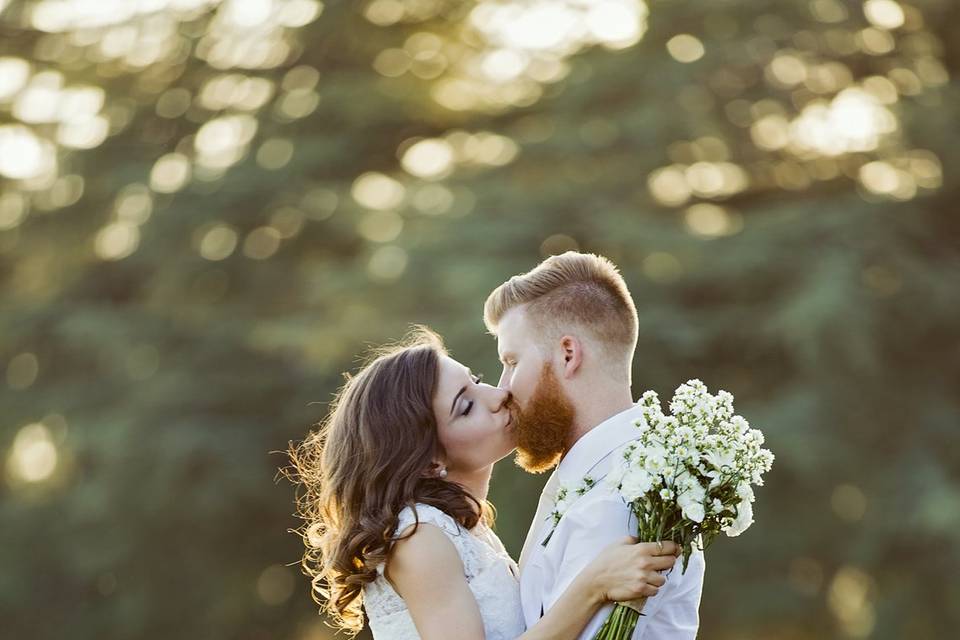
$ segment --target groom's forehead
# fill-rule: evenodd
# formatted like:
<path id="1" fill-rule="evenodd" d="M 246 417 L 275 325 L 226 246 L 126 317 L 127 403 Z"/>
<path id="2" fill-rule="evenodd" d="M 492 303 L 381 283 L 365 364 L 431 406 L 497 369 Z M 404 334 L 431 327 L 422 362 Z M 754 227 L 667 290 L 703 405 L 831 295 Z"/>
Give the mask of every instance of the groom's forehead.
<path id="1" fill-rule="evenodd" d="M 520 316 L 512 310 L 506 313 L 503 317 L 497 328 L 496 334 L 498 345 L 498 349 L 502 355 L 505 350 L 511 349 L 520 328 Z"/>
<path id="2" fill-rule="evenodd" d="M 524 331 L 527 323 L 527 312 L 523 307 L 519 306 L 507 311 L 503 316 L 500 321 L 497 332 L 499 340 L 509 342 Z"/>
<path id="3" fill-rule="evenodd" d="M 523 346 L 529 342 L 528 336 L 529 330 L 529 316 L 523 308 L 515 308 L 508 311 L 503 317 L 497 328 L 498 353 L 501 359 L 514 355 L 519 351 L 523 351 Z"/>

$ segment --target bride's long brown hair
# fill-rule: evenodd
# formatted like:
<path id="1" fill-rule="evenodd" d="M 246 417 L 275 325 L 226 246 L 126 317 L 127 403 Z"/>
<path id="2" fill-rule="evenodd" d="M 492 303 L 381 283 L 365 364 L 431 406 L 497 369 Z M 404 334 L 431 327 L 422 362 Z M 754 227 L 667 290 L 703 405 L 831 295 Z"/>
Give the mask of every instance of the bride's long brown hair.
<path id="1" fill-rule="evenodd" d="M 297 483 L 297 515 L 305 522 L 298 531 L 306 545 L 301 564 L 305 573 L 311 578 L 312 597 L 339 627 L 353 634 L 363 629 L 362 587 L 377 578 L 377 566 L 385 562 L 391 549 L 400 510 L 418 502 L 439 508 L 469 530 L 492 513 L 490 506 L 475 499 L 462 486 L 437 477 L 432 468 L 435 457 L 442 453 L 432 402 L 438 385 L 440 356 L 447 354 L 441 338 L 427 327 L 417 327 L 400 343 L 381 348 L 337 393 L 325 420 L 300 443 L 291 443 L 288 453 L 292 464 L 285 474 Z"/>

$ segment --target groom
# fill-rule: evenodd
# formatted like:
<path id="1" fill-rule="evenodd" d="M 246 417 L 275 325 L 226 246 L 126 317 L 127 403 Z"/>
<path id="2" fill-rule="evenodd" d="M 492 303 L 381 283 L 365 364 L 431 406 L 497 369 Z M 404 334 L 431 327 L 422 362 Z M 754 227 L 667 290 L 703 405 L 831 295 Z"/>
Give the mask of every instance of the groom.
<path id="1" fill-rule="evenodd" d="M 631 393 L 631 367 L 638 334 L 637 311 L 625 283 L 614 264 L 601 256 L 571 252 L 548 258 L 530 272 L 512 277 L 492 292 L 485 303 L 485 324 L 497 340 L 503 371 L 499 386 L 512 392 L 516 405 L 517 462 L 525 469 L 539 474 L 559 464 L 545 486 L 520 557 L 522 609 L 528 629 L 549 609 L 582 569 L 609 544 L 636 532 L 636 524 L 626 503 L 602 479 L 619 459 L 621 449 L 641 435 L 634 422 L 643 416 Z M 695 550 L 683 575 L 680 560 L 657 595 L 647 600 L 632 638 L 648 640 L 683 640 L 695 638 L 699 624 L 698 611 L 705 565 L 703 553 Z M 612 610 L 612 604 L 601 609 L 579 637 L 583 640 L 592 639 Z M 575 493 L 586 475 L 597 483 L 579 498 Z M 555 505 L 557 489 L 569 487 L 566 499 Z M 556 509 L 564 512 L 558 523 L 551 515 Z"/>

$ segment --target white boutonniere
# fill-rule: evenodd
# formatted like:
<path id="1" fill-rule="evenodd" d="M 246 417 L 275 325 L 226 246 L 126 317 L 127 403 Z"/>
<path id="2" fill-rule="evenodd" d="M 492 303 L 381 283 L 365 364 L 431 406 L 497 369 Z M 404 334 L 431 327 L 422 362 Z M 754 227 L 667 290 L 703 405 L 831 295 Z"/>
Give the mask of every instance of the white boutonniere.
<path id="1" fill-rule="evenodd" d="M 574 503 L 596 485 L 596 480 L 589 476 L 585 476 L 580 484 L 570 487 L 560 486 L 554 499 L 554 507 L 549 516 L 552 520 L 552 524 L 548 534 L 541 544 L 545 546 L 547 545 L 561 519 L 564 515 Z"/>

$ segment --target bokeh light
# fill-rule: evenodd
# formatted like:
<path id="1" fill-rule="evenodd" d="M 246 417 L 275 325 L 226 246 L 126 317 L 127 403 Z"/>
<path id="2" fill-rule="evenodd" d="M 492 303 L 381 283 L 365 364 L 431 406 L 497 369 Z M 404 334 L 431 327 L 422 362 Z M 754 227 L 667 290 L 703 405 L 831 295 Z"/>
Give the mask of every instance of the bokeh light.
<path id="1" fill-rule="evenodd" d="M 403 200 L 406 192 L 405 188 L 399 181 L 378 172 L 369 172 L 360 176 L 354 181 L 351 191 L 353 198 L 360 204 L 371 209 L 386 210 L 398 207 Z"/>
<path id="2" fill-rule="evenodd" d="M 864 14 L 869 21 L 876 26 L 885 29 L 894 29 L 903 26 L 905 18 L 903 10 L 899 4 L 894 0 L 866 0 L 863 6 Z"/>
<path id="3" fill-rule="evenodd" d="M 667 49 L 671 56 L 678 61 L 684 63 L 691 63 L 696 61 L 703 57 L 705 53 L 705 49 L 701 41 L 693 35 L 687 34 L 680 34 L 670 39 L 667 43 Z"/>
<path id="4" fill-rule="evenodd" d="M 684 221 L 690 232 L 701 237 L 710 238 L 734 234 L 741 230 L 743 226 L 742 219 L 737 215 L 720 206 L 708 203 L 699 203 L 686 208 L 684 215 Z"/>
<path id="5" fill-rule="evenodd" d="M 33 423 L 20 428 L 15 437 L 7 457 L 6 466 L 7 474 L 14 482 L 35 483 L 46 481 L 53 475 L 57 468 L 59 457 L 57 448 L 47 426 L 41 423 Z"/>
<path id="6" fill-rule="evenodd" d="M 11 389 L 18 390 L 23 390 L 29 388 L 35 381 L 39 372 L 39 363 L 35 354 L 27 352 L 16 355 L 9 361 L 6 371 L 6 378 L 7 384 Z"/>
<path id="7" fill-rule="evenodd" d="M 828 602 L 833 613 L 846 635 L 853 638 L 862 638 L 869 637 L 874 629 L 876 618 L 872 601 L 873 579 L 866 573 L 855 566 L 844 566 L 836 573 L 831 582 L 828 595 Z"/>
<path id="8" fill-rule="evenodd" d="M 0 125 L 0 175 L 13 179 L 24 180 L 52 173 L 57 167 L 55 151 L 53 145 L 35 135 L 31 129 L 21 125 Z"/>
<path id="9" fill-rule="evenodd" d="M 314 423 L 364 345 L 396 339 L 414 321 L 436 325 L 458 358 L 494 374 L 496 361 L 478 314 L 491 287 L 544 257 L 574 250 L 603 253 L 619 264 L 638 302 L 642 361 L 632 374 L 637 390 L 700 374 L 730 387 L 774 443 L 787 475 L 771 476 L 748 561 L 718 542 L 707 580 L 748 584 L 744 598 L 704 593 L 702 635 L 724 637 L 948 637 L 952 573 L 926 556 L 946 547 L 960 524 L 947 435 L 957 398 L 948 384 L 955 376 L 956 221 L 950 210 L 955 173 L 955 9 L 947 0 L 812 0 L 714 5 L 628 0 L 364 0 L 353 4 L 299 0 L 0 0 L 0 280 L 3 284 L 4 457 L 11 547 L 44 549 L 44 554 L 10 555 L 9 635 L 48 640 L 76 621 L 77 634 L 167 635 L 172 618 L 183 633 L 326 639 L 289 544 L 289 496 L 276 500 L 273 451 Z M 539 487 L 505 464 L 492 485 L 504 542 L 517 552 Z M 142 554 L 168 558 L 183 535 L 191 550 L 174 570 Z M 927 541 L 916 559 L 891 552 L 916 539 Z M 218 592 L 221 603 L 199 614 L 204 589 Z M 897 577 L 917 573 L 919 587 L 904 589 Z M 897 441 L 906 414 L 914 437 Z M 840 393 L 856 378 L 857 403 Z"/>
<path id="10" fill-rule="evenodd" d="M 368 265 L 368 273 L 374 281 L 388 283 L 400 279 L 407 267 L 409 258 L 407 252 L 400 247 L 393 245 L 388 245 L 376 249 L 371 256 Z"/>
<path id="11" fill-rule="evenodd" d="M 448 176 L 451 172 L 454 160 L 454 150 L 447 141 L 440 139 L 427 139 L 416 142 L 405 151 L 402 158 L 402 165 L 406 171 L 415 176 L 428 179 L 438 179 Z"/>
<path id="12" fill-rule="evenodd" d="M 182 153 L 171 153 L 163 156 L 156 161 L 150 175 L 150 185 L 153 190 L 160 193 L 173 193 L 183 188 L 191 176 L 191 167 L 189 159 Z"/>
<path id="13" fill-rule="evenodd" d="M 200 229 L 196 232 L 197 248 L 201 256 L 210 261 L 218 261 L 226 259 L 233 253 L 238 243 L 238 233 L 232 226 L 221 223 L 216 223 Z"/>
<path id="14" fill-rule="evenodd" d="M 282 565 L 272 565 L 263 570 L 257 580 L 256 591 L 261 600 L 268 605 L 275 606 L 286 602 L 294 593 L 295 585 L 294 572 Z"/>
<path id="15" fill-rule="evenodd" d="M 137 249 L 140 239 L 140 232 L 136 225 L 125 222 L 115 222 L 103 227 L 96 235 L 94 245 L 94 251 L 99 258 L 112 261 L 119 260 L 129 256 Z"/>

